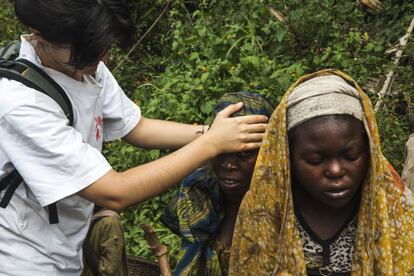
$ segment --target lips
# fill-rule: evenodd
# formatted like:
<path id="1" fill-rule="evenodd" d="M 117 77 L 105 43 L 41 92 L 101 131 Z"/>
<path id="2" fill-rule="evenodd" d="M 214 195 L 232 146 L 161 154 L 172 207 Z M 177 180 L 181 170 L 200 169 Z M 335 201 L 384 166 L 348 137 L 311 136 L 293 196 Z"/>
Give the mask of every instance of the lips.
<path id="1" fill-rule="evenodd" d="M 347 188 L 343 188 L 345 189 L 336 189 L 325 191 L 322 193 L 326 196 L 332 199 L 341 199 L 346 197 L 351 193 L 351 189 Z"/>
<path id="2" fill-rule="evenodd" d="M 222 186 L 227 189 L 232 189 L 237 188 L 240 184 L 241 182 L 239 180 L 233 179 L 220 179 L 221 185 Z"/>

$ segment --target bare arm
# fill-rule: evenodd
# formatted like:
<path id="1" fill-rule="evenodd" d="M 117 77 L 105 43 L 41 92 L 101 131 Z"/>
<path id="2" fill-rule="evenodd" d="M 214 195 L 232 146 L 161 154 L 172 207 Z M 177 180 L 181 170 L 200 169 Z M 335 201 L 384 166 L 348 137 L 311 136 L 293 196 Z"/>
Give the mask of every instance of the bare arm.
<path id="1" fill-rule="evenodd" d="M 114 210 L 121 210 L 131 205 L 139 203 L 164 192 L 177 183 L 189 173 L 202 165 L 214 156 L 226 152 L 244 151 L 258 148 L 265 132 L 267 117 L 259 115 L 252 115 L 243 117 L 229 118 L 230 114 L 240 109 L 241 104 L 229 106 L 217 115 L 216 119 L 211 128 L 208 132 L 176 151 L 167 156 L 149 163 L 130 169 L 122 173 L 118 173 L 112 170 L 95 182 L 77 194 L 99 205 Z"/>
<path id="2" fill-rule="evenodd" d="M 176 149 L 182 147 L 201 135 L 203 128 L 206 130 L 206 126 L 200 125 L 192 125 L 160 120 L 150 119 L 142 117 L 137 126 L 122 139 L 131 144 L 143 148 L 172 149 Z"/>

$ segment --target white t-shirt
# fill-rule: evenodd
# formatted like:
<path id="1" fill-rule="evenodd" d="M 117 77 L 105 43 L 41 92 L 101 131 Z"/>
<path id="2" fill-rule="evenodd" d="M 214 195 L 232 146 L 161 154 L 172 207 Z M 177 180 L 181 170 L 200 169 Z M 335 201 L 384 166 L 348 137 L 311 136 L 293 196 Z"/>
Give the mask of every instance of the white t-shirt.
<path id="1" fill-rule="evenodd" d="M 100 152 L 104 141 L 121 138 L 131 131 L 138 123 L 141 117 L 140 109 L 128 99 L 110 72 L 103 63 L 99 64 L 95 77 L 85 75 L 83 82 L 76 81 L 61 73 L 42 66 L 31 44 L 22 37 L 20 57 L 27 59 L 36 64 L 64 88 L 73 106 L 74 116 L 74 127 L 67 126 L 68 121 L 58 104 L 49 97 L 18 82 L 0 78 L 0 180 L 4 177 L 15 167 L 25 180 L 16 191 L 6 209 L 0 209 L 0 275 L 79 275 L 82 269 L 82 244 L 87 232 L 94 204 L 75 194 L 94 182 L 112 169 Z M 50 225 L 46 206 L 56 201 L 60 223 Z"/>

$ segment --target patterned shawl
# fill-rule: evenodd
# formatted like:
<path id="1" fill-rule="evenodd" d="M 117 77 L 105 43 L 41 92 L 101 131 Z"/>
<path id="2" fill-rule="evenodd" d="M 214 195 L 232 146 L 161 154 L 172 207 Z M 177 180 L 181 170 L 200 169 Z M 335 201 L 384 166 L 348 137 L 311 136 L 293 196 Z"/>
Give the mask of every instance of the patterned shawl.
<path id="1" fill-rule="evenodd" d="M 294 88 L 305 81 L 318 76 L 339 75 L 358 90 L 365 115 L 370 143 L 370 168 L 362 188 L 361 202 L 358 214 L 358 221 L 352 267 L 352 275 L 414 275 L 414 209 L 411 191 L 405 188 L 398 175 L 382 154 L 374 112 L 369 99 L 353 79 L 340 71 L 327 69 L 302 77 L 287 91 L 271 118 L 258 158 L 250 189 L 245 196 L 240 208 L 233 238 L 229 275 L 306 275 L 306 266 L 300 236 L 295 224 L 295 218 L 292 201 L 287 131 L 286 130 L 286 99 Z"/>
<path id="2" fill-rule="evenodd" d="M 222 275 L 219 257 L 213 248 L 213 244 L 219 227 L 224 215 L 222 197 L 217 184 L 217 178 L 211 167 L 204 167 L 194 172 L 185 178 L 181 185 L 178 193 L 164 210 L 161 217 L 161 221 L 176 234 L 182 237 L 181 249 L 178 256 L 179 260 L 175 269 L 174 275 L 180 276 L 187 275 Z"/>

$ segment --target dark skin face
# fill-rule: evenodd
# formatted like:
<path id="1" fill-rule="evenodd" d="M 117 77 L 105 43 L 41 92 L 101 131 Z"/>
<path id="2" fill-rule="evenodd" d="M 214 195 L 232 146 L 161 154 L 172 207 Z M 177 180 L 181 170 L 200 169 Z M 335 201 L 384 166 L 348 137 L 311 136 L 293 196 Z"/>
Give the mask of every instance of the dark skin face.
<path id="1" fill-rule="evenodd" d="M 234 201 L 241 201 L 245 193 L 248 191 L 258 153 L 257 149 L 252 151 L 247 151 L 239 153 L 223 154 L 218 156 L 211 161 L 214 171 L 219 180 L 219 185 L 227 200 Z"/>
<path id="2" fill-rule="evenodd" d="M 340 208 L 346 206 L 352 199 L 362 184 L 368 169 L 369 157 L 367 144 L 362 123 L 355 119 L 347 121 L 343 120 L 336 120 L 333 116 L 320 123 L 315 119 L 307 124 L 300 125 L 296 130 L 296 138 L 293 147 L 293 168 L 294 178 L 312 200 L 316 200 L 330 208 Z"/>
<path id="3" fill-rule="evenodd" d="M 217 238 L 224 244 L 231 247 L 232 238 L 237 215 L 240 204 L 245 194 L 249 188 L 254 168 L 258 153 L 258 149 L 251 151 L 247 151 L 239 153 L 223 154 L 213 158 L 211 162 L 215 173 L 218 178 L 219 186 L 224 195 L 225 213 L 222 223 L 218 232 Z"/>
<path id="4" fill-rule="evenodd" d="M 335 227 L 341 224 L 357 205 L 359 201 L 359 191 L 369 168 L 369 148 L 362 122 L 354 118 L 346 116 L 346 119 L 339 119 L 334 116 L 326 116 L 313 119 L 300 125 L 290 133 L 290 140 L 294 139 L 291 146 L 292 184 L 295 202 L 311 227 L 320 225 L 328 222 L 333 229 L 322 229 L 321 236 L 328 236 L 335 232 Z M 317 233 L 319 229 L 313 229 Z"/>

